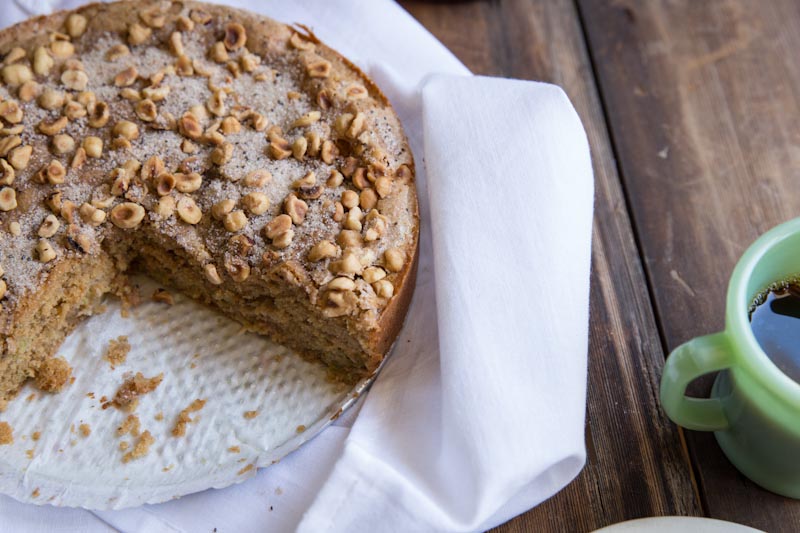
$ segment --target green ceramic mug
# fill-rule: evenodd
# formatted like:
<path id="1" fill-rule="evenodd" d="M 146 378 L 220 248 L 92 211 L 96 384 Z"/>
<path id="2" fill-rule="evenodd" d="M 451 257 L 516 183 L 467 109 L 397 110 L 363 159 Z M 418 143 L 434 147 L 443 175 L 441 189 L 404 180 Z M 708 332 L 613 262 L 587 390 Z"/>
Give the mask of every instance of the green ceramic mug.
<path id="1" fill-rule="evenodd" d="M 661 403 L 668 416 L 678 424 L 692 430 L 713 431 L 720 446 L 732 463 L 746 476 L 768 490 L 794 498 L 800 498 L 800 385 L 782 372 L 761 349 L 750 327 L 748 309 L 755 297 L 773 283 L 800 276 L 800 217 L 773 228 L 752 244 L 739 261 L 729 282 L 726 304 L 726 324 L 723 332 L 696 338 L 676 348 L 667 359 L 661 381 Z M 685 397 L 686 386 L 696 377 L 720 370 L 708 399 Z"/>

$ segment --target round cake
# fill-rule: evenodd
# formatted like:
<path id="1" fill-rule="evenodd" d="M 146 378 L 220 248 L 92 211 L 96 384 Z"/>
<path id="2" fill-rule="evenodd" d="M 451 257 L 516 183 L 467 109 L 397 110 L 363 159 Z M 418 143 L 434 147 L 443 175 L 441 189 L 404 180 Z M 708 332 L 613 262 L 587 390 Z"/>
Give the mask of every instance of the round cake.
<path id="1" fill-rule="evenodd" d="M 380 90 L 350 62 L 318 41 L 306 27 L 291 27 L 249 12 L 190 1 L 122 1 L 32 19 L 0 32 L 0 267 L 0 402 L 9 399 L 29 377 L 51 382 L 53 354 L 81 318 L 99 312 L 108 292 L 131 298 L 126 273 L 143 272 L 313 360 L 326 364 L 336 378 L 353 382 L 375 371 L 397 336 L 410 301 L 415 277 L 419 222 L 412 155 L 399 120 Z"/>

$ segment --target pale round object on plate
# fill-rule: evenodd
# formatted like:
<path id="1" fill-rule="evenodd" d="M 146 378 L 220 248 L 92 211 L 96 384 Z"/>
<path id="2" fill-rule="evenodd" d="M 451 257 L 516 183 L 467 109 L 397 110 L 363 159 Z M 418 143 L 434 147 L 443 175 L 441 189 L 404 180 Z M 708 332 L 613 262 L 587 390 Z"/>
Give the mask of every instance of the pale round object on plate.
<path id="1" fill-rule="evenodd" d="M 689 531 L 693 533 L 765 533 L 759 530 L 735 523 L 720 520 L 698 517 L 651 517 L 627 521 L 596 530 L 594 533 L 685 533 Z"/>

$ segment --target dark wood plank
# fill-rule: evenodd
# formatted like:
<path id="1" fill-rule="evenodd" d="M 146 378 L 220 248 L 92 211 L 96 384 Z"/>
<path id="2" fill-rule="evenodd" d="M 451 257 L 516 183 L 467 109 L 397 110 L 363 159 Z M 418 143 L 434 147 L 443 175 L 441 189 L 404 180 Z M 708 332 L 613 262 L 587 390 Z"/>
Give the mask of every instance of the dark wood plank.
<path id="1" fill-rule="evenodd" d="M 740 254 L 763 231 L 800 213 L 800 195 L 796 194 L 800 164 L 800 71 L 796 52 L 800 46 L 800 4 L 794 0 L 759 1 L 755 0 L 664 0 L 645 2 L 633 0 L 580 0 L 580 5 L 635 226 L 644 255 L 658 318 L 668 350 L 695 336 L 722 329 L 726 282 Z M 710 434 L 687 432 L 707 514 L 771 531 L 796 530 L 800 521 L 800 503 L 768 493 L 749 482 L 728 463 Z M 705 379 L 697 392 L 707 394 L 711 380 Z"/>
<path id="2" fill-rule="evenodd" d="M 631 229 L 575 7 L 567 0 L 511 0 L 507 1 L 436 4 L 406 1 L 400 2 L 476 73 L 555 82 L 564 87 L 584 121 L 592 148 L 596 179 L 596 206 L 593 248 L 587 430 L 588 463 L 581 475 L 562 492 L 536 508 L 497 529 L 500 531 L 587 531 L 627 519 L 664 514 L 701 514 L 700 506 L 693 489 L 688 458 L 682 450 L 679 432 L 663 416 L 657 404 L 658 370 L 664 361 L 643 273 Z"/>

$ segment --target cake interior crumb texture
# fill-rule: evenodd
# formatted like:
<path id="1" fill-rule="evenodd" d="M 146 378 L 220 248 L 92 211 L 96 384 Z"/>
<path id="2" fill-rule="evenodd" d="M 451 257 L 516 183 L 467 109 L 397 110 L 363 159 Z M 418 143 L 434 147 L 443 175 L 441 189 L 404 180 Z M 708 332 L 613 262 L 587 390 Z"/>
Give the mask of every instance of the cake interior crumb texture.
<path id="1" fill-rule="evenodd" d="M 419 222 L 412 155 L 398 118 L 380 90 L 353 65 L 306 30 L 232 8 L 201 3 L 153 0 L 96 4 L 27 21 L 0 32 L 0 274 L 0 404 L 12 398 L 28 378 L 42 389 L 54 393 L 69 383 L 69 364 L 53 357 L 66 336 L 86 317 L 103 311 L 102 299 L 112 293 L 131 299 L 128 275 L 138 271 L 241 322 L 248 330 L 267 335 L 305 357 L 326 365 L 332 378 L 353 383 L 375 371 L 397 336 L 410 301 L 415 277 Z M 111 365 L 124 362 L 124 341 L 109 347 Z"/>

